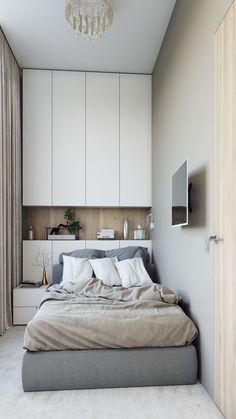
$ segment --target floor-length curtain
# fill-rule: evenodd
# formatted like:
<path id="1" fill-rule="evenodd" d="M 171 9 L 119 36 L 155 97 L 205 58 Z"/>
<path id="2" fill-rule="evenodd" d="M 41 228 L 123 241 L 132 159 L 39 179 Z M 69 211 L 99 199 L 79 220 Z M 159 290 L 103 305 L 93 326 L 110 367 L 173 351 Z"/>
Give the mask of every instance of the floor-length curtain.
<path id="1" fill-rule="evenodd" d="M 21 274 L 21 137 L 20 114 L 20 69 L 11 51 L 2 31 L 0 30 L 0 336 L 12 323 L 12 289 L 19 283 Z"/>

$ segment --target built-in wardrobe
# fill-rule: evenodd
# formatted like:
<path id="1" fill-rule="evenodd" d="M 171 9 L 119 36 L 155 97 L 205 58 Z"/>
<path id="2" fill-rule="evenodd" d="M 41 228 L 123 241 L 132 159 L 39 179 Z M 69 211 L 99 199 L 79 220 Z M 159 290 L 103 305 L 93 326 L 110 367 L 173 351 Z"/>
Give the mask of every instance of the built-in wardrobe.
<path id="1" fill-rule="evenodd" d="M 66 71 L 24 70 L 23 75 L 23 206 L 69 206 L 106 207 L 151 207 L 151 75 L 145 75 L 102 73 L 89 73 Z"/>
<path id="2" fill-rule="evenodd" d="M 35 263 L 40 248 L 51 254 L 50 264 L 47 268 L 47 278 L 51 281 L 53 264 L 58 262 L 59 254 L 81 248 L 89 248 L 108 249 L 133 245 L 140 245 L 148 247 L 151 254 L 151 242 L 148 235 L 147 220 L 151 205 L 151 161 L 152 79 L 151 75 L 42 70 L 24 69 L 23 74 L 23 264 L 22 280 L 40 280 L 41 273 Z M 64 222 L 64 213 L 67 208 L 73 208 L 76 218 L 80 218 L 82 228 L 79 233 L 79 240 L 47 240 L 46 227 L 55 227 Z M 115 240 L 106 241 L 96 240 L 96 232 L 103 228 L 115 229 Z M 134 242 L 134 230 L 139 225 L 146 229 L 146 239 Z M 129 226 L 128 240 L 123 240 L 122 226 L 124 218 L 128 218 Z M 27 231 L 30 225 L 34 229 L 34 240 L 27 240 Z"/>
<path id="3" fill-rule="evenodd" d="M 235 302 L 236 292 L 236 189 L 235 185 L 236 173 L 236 6 L 234 2 L 215 34 L 215 157 L 214 161 L 215 167 L 215 235 L 214 276 L 215 296 L 215 401 L 227 419 L 236 419 L 236 393 L 235 389 L 236 379 L 236 306 Z"/>

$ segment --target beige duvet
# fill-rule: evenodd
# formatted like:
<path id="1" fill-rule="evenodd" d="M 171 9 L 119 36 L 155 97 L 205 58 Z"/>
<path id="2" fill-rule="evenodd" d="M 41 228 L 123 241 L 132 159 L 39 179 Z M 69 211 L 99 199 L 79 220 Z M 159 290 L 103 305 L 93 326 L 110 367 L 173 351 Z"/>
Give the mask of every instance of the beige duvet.
<path id="1" fill-rule="evenodd" d="M 62 294 L 52 290 L 48 292 L 42 301 L 39 309 L 26 328 L 24 340 L 24 348 L 31 351 L 38 351 L 76 349 L 113 348 L 156 347 L 184 346 L 190 344 L 197 334 L 197 328 L 178 305 L 180 297 L 169 290 L 157 284 L 136 288 L 108 287 L 101 281 L 97 279 L 92 279 L 80 294 Z"/>

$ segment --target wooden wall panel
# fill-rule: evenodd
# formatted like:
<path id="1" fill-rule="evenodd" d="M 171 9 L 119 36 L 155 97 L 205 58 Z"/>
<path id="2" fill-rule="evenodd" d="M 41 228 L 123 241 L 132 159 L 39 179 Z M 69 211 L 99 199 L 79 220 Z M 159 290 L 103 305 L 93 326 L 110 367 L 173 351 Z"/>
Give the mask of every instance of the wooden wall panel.
<path id="1" fill-rule="evenodd" d="M 151 209 L 143 208 L 73 208 L 76 216 L 80 218 L 82 228 L 80 231 L 80 240 L 92 240 L 96 239 L 96 233 L 102 228 L 114 228 L 116 233 L 115 238 L 118 240 L 123 239 L 123 220 L 126 216 L 129 221 L 129 240 L 133 239 L 133 231 L 139 223 L 147 229 L 146 219 Z M 23 226 L 24 224 L 23 238 L 27 240 L 27 228 L 32 224 L 35 234 L 35 240 L 41 240 L 45 239 L 45 226 L 56 226 L 64 222 L 64 213 L 67 208 L 59 207 L 26 207 L 24 210 L 24 218 Z"/>
<path id="2" fill-rule="evenodd" d="M 227 419 L 236 419 L 236 393 L 235 389 L 236 377 L 236 307 L 235 303 L 236 289 L 236 193 L 235 185 L 236 173 L 236 44 L 236 4 L 234 3 L 217 31 L 215 37 L 215 231 L 220 240 L 215 247 L 214 277 L 215 283 L 215 401 Z"/>

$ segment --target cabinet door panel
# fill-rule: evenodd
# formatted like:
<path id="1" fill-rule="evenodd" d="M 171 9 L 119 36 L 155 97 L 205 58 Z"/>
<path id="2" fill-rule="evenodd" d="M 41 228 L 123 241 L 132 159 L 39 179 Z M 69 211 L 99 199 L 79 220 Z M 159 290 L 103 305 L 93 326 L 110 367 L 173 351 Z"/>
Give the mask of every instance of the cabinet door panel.
<path id="1" fill-rule="evenodd" d="M 23 205 L 43 205 L 52 205 L 52 115 L 52 75 L 51 71 L 37 70 L 24 70 L 23 75 Z"/>
<path id="2" fill-rule="evenodd" d="M 43 241 L 39 240 L 29 241 L 25 240 L 27 241 L 23 241 L 23 281 L 38 281 L 42 279 L 42 266 L 36 266 L 36 258 L 39 252 L 46 251 L 44 252 L 49 253 L 50 261 L 46 269 L 48 282 L 50 283 L 52 278 L 52 245 L 51 241 L 46 241 L 48 240 Z"/>
<path id="3" fill-rule="evenodd" d="M 26 325 L 33 317 L 37 311 L 37 307 L 14 307 L 13 310 L 13 324 L 16 325 Z"/>
<path id="4" fill-rule="evenodd" d="M 136 206 L 140 207 L 151 206 L 151 76 L 145 75 L 129 75 L 121 74 L 120 77 L 120 206 Z"/>
<path id="5" fill-rule="evenodd" d="M 53 206 L 85 206 L 85 73 L 60 71 L 55 71 L 53 74 Z"/>
<path id="6" fill-rule="evenodd" d="M 44 295 L 46 291 L 46 286 L 42 286 L 38 288 L 15 288 L 13 291 L 13 306 L 16 307 L 37 307 Z"/>
<path id="7" fill-rule="evenodd" d="M 119 241 L 115 240 L 87 240 L 86 243 L 86 248 L 89 249 L 93 249 L 106 250 L 115 249 L 119 248 Z"/>
<path id="8" fill-rule="evenodd" d="M 68 253 L 79 249 L 85 249 L 85 241 L 81 240 L 68 241 L 64 240 L 56 240 L 52 242 L 53 250 L 53 264 L 58 264 L 59 262 L 59 258 L 60 254 L 64 252 Z"/>
<path id="9" fill-rule="evenodd" d="M 86 206 L 119 206 L 119 74 L 92 73 L 87 73 L 86 76 Z"/>

